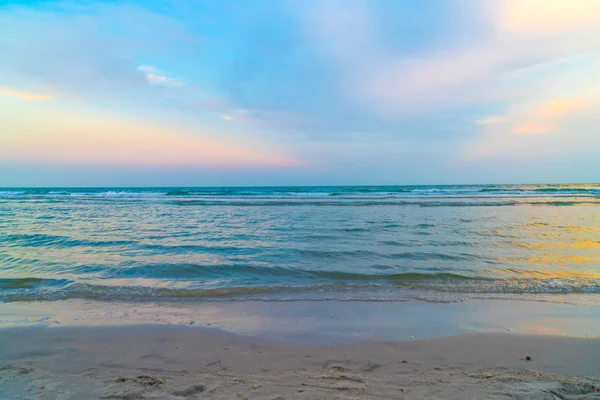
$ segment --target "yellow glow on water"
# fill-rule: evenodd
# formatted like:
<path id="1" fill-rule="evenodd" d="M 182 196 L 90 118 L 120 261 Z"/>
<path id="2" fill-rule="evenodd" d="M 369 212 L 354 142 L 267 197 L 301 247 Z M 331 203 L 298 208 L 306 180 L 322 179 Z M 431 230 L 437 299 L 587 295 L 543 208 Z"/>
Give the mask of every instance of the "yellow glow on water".
<path id="1" fill-rule="evenodd" d="M 570 243 L 516 243 L 517 246 L 528 249 L 533 250 L 550 250 L 558 248 L 565 249 L 571 248 L 580 249 L 600 249 L 600 241 L 593 239 L 586 239 Z M 554 237 L 559 237 L 561 236 L 555 233 Z M 544 234 L 544 236 L 550 236 L 550 234 Z"/>
<path id="2" fill-rule="evenodd" d="M 600 273 L 595 273 L 576 271 L 554 270 L 553 271 L 541 272 L 536 271 L 528 272 L 524 272 L 525 275 L 531 277 L 542 278 L 546 277 L 550 275 L 555 278 L 564 279 L 600 279 Z"/>
<path id="3" fill-rule="evenodd" d="M 581 271 L 571 271 L 551 269 L 552 270 L 542 271 L 537 270 L 533 271 L 527 270 L 519 270 L 519 278 L 514 279 L 526 278 L 545 279 L 549 278 L 562 279 L 600 279 L 600 273 L 587 272 Z M 512 273 L 512 271 L 502 269 L 498 269 L 493 273 L 500 275 L 508 275 Z M 546 260 L 540 260 L 541 261 L 548 261 Z"/>
<path id="4" fill-rule="evenodd" d="M 497 257 L 498 261 L 525 261 L 531 263 L 555 263 L 559 264 L 574 263 L 580 263 L 598 261 L 600 260 L 599 258 L 586 257 L 582 256 L 567 255 L 563 255 L 553 254 L 554 255 L 543 256 L 539 256 L 523 258 L 519 257 Z"/>
<path id="5" fill-rule="evenodd" d="M 561 226 L 562 229 L 566 229 L 570 232 L 583 231 L 600 231 L 600 226 Z"/>
<path id="6" fill-rule="evenodd" d="M 571 244 L 570 247 L 580 248 L 591 249 L 600 249 L 600 241 L 591 239 L 587 239 L 589 240 L 585 240 L 574 243 Z"/>

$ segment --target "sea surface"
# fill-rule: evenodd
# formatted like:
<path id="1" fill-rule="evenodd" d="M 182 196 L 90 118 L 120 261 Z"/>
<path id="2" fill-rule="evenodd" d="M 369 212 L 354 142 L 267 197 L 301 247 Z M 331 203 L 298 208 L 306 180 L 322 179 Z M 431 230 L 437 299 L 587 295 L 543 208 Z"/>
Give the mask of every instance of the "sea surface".
<path id="1" fill-rule="evenodd" d="M 120 188 L 0 189 L 0 302 L 52 301 L 71 298 L 125 301 L 203 301 L 260 300 L 264 301 L 325 300 L 399 301 L 418 300 L 437 302 L 463 301 L 472 298 L 499 298 L 582 303 L 600 306 L 600 184 L 567 185 L 390 186 L 314 187 Z"/>

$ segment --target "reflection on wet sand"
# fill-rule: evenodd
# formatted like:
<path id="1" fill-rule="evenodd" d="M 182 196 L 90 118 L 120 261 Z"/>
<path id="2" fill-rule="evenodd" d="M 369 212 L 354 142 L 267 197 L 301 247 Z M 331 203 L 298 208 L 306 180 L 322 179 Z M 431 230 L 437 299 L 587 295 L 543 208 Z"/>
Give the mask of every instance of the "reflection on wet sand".
<path id="1" fill-rule="evenodd" d="M 32 303 L 8 303 L 3 306 L 0 317 L 2 327 L 33 326 L 61 327 L 66 326 L 110 326 L 151 324 L 217 328 L 236 333 L 255 336 L 307 342 L 338 342 L 360 340 L 396 340 L 454 335 L 463 332 L 513 332 L 596 337 L 600 335 L 597 322 L 600 318 L 600 308 L 586 305 L 581 302 L 577 305 L 567 304 L 570 296 L 562 296 L 563 303 L 550 303 L 541 298 L 537 301 L 497 300 L 472 300 L 454 303 L 400 302 L 368 302 L 336 301 L 322 302 L 306 301 L 272 302 L 157 303 L 93 302 L 78 300 Z"/>

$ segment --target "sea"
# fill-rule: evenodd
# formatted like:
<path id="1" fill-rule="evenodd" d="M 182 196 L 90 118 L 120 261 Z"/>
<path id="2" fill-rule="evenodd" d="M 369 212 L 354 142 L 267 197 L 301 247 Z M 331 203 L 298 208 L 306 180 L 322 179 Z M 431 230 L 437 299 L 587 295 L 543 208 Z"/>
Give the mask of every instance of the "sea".
<path id="1" fill-rule="evenodd" d="M 569 184 L 561 185 L 476 185 L 408 186 L 96 188 L 0 188 L 0 302 L 48 302 L 70 299 L 125 301 L 229 302 L 242 300 L 263 301 L 404 301 L 459 302 L 482 298 L 517 299 L 526 301 L 567 302 L 600 306 L 600 184 Z"/>

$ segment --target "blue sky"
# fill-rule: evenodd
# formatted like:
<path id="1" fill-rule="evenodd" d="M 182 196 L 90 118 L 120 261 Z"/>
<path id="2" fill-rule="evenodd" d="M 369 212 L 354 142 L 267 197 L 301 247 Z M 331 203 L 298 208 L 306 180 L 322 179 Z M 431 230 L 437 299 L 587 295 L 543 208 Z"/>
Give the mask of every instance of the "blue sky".
<path id="1" fill-rule="evenodd" d="M 269 185 L 579 182 L 600 182 L 600 2 L 585 0 L 288 1 L 67 1 L 51 2 L 31 1 L 0 3 L 0 186 Z"/>

